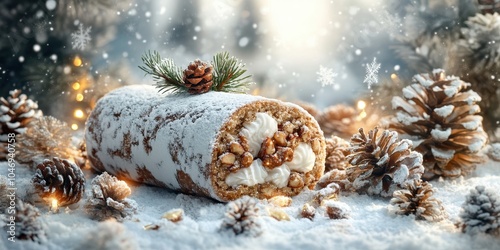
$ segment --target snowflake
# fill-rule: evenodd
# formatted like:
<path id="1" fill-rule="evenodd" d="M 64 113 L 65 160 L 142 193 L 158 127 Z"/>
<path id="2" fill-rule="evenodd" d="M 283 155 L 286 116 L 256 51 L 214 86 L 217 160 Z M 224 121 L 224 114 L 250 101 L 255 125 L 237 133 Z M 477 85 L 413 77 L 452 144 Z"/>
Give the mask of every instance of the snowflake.
<path id="1" fill-rule="evenodd" d="M 333 72 L 333 69 L 325 67 L 324 68 L 321 64 L 318 72 L 317 73 L 318 76 L 317 81 L 321 83 L 322 85 L 322 87 L 324 87 L 328 85 L 335 85 L 335 78 L 337 77 L 337 73 Z"/>
<path id="2" fill-rule="evenodd" d="M 91 38 L 89 34 L 91 30 L 91 27 L 85 28 L 80 23 L 78 31 L 71 34 L 72 42 L 72 48 L 75 49 L 79 49 L 83 51 L 88 44 L 91 40 Z"/>
<path id="3" fill-rule="evenodd" d="M 374 58 L 371 64 L 367 64 L 366 67 L 366 74 L 363 83 L 368 83 L 368 89 L 372 88 L 371 87 L 371 85 L 378 83 L 378 72 L 381 66 L 381 64 L 376 62 L 376 58 Z"/>
<path id="4" fill-rule="evenodd" d="M 379 24 L 376 29 L 380 32 L 387 32 L 390 36 L 394 37 L 398 36 L 401 32 L 402 26 L 403 21 L 396 14 L 392 14 L 386 10 L 385 10 L 380 13 L 377 13 L 375 17 Z"/>

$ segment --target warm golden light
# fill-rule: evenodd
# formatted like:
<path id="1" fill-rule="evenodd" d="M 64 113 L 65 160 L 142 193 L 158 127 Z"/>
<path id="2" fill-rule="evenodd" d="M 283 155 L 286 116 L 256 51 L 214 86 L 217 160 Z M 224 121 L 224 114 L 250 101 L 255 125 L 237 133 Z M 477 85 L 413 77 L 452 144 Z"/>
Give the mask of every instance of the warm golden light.
<path id="1" fill-rule="evenodd" d="M 367 115 L 367 114 L 364 110 L 359 114 L 359 118 L 362 119 L 366 117 Z"/>
<path id="2" fill-rule="evenodd" d="M 366 103 L 363 101 L 358 101 L 357 106 L 358 109 L 361 110 L 365 109 L 366 107 Z"/>
<path id="3" fill-rule="evenodd" d="M 77 130 L 78 129 L 78 125 L 76 124 L 72 124 L 71 127 L 72 130 Z"/>
<path id="4" fill-rule="evenodd" d="M 73 62 L 74 66 L 78 67 L 82 65 L 82 61 L 80 57 L 78 56 L 75 57 Z"/>
<path id="5" fill-rule="evenodd" d="M 50 210 L 53 212 L 57 212 L 58 210 L 58 200 L 54 198 L 51 201 L 51 205 Z"/>
<path id="6" fill-rule="evenodd" d="M 73 83 L 72 87 L 75 91 L 76 90 L 80 89 L 81 86 L 79 82 L 74 82 L 76 83 Z"/>
<path id="7" fill-rule="evenodd" d="M 79 118 L 83 118 L 84 116 L 84 114 L 82 110 L 80 109 L 76 109 L 74 112 L 74 117 Z"/>
<path id="8" fill-rule="evenodd" d="M 398 78 L 398 76 L 397 75 L 393 73 L 392 75 L 391 73 L 391 79 L 393 79 L 394 80 Z"/>
<path id="9" fill-rule="evenodd" d="M 80 102 L 83 101 L 84 97 L 82 94 L 77 94 L 76 97 L 76 101 Z"/>

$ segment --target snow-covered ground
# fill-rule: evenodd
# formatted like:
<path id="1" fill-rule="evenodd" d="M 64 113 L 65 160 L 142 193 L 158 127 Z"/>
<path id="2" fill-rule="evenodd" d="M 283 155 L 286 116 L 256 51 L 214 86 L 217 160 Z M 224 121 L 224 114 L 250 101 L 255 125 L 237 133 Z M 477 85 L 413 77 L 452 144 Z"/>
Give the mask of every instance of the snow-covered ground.
<path id="1" fill-rule="evenodd" d="M 472 236 L 462 233 L 455 225 L 459 220 L 459 214 L 466 195 L 477 185 L 483 185 L 498 192 L 500 188 L 500 162 L 489 161 L 479 166 L 475 172 L 470 176 L 453 180 L 441 180 L 431 182 L 436 189 L 435 197 L 441 199 L 448 214 L 448 219 L 438 222 L 415 221 L 413 216 L 395 216 L 388 212 L 388 200 L 355 194 L 341 195 L 339 201 L 350 206 L 350 215 L 349 219 L 332 220 L 327 217 L 324 211 L 318 210 L 313 221 L 300 217 L 300 207 L 312 198 L 313 191 L 306 191 L 294 198 L 291 206 L 283 209 L 290 217 L 290 221 L 278 221 L 268 215 L 267 208 L 272 206 L 263 201 L 259 204 L 263 233 L 257 237 L 235 236 L 219 230 L 226 208 L 224 204 L 207 199 L 172 192 L 168 190 L 144 185 L 129 183 L 132 190 L 131 198 L 139 204 L 138 213 L 123 222 L 99 222 L 89 219 L 83 210 L 84 198 L 71 210 L 60 209 L 59 213 L 49 212 L 48 207 L 39 207 L 45 224 L 45 238 L 41 244 L 28 241 L 17 241 L 13 243 L 7 240 L 6 230 L 2 230 L 0 241 L 0 249 L 239 249 L 422 249 L 500 249 L 500 239 L 489 235 L 478 235 Z M 18 195 L 22 198 L 31 187 L 30 181 L 33 171 L 23 166 L 16 166 L 16 182 Z M 184 219 L 177 224 L 161 218 L 164 212 L 181 207 L 185 213 Z M 0 175 L 7 175 L 7 163 L 3 161 L 0 165 Z M 144 230 L 147 225 L 159 225 L 158 230 Z M 86 170 L 88 192 L 92 175 Z"/>

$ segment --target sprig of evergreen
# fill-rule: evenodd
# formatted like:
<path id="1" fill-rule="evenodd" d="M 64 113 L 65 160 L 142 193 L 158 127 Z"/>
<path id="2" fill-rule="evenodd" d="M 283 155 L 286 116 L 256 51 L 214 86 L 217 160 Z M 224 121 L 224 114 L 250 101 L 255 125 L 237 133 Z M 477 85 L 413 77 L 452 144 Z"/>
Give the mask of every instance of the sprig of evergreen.
<path id="1" fill-rule="evenodd" d="M 138 67 L 147 73 L 145 74 L 150 74 L 156 82 L 155 86 L 160 90 L 158 91 L 162 93 L 169 92 L 176 93 L 187 92 L 187 87 L 183 84 L 182 75 L 182 69 L 176 66 L 172 59 L 162 59 L 160 55 L 157 51 L 149 52 L 142 56 L 142 60 L 145 66 L 140 66 Z"/>
<path id="2" fill-rule="evenodd" d="M 230 56 L 228 52 L 221 52 L 214 55 L 212 64 L 214 68 L 213 77 L 213 84 L 210 90 L 214 91 L 244 93 L 249 90 L 249 85 L 253 83 L 250 80 L 251 75 L 243 75 L 247 72 L 243 63 L 233 56 Z M 147 74 L 152 75 L 156 83 L 155 85 L 161 93 L 169 92 L 174 93 L 183 93 L 188 92 L 188 88 L 185 85 L 183 79 L 183 73 L 181 68 L 176 66 L 172 59 L 164 58 L 163 60 L 157 50 L 152 52 L 148 52 L 142 56 L 143 66 L 138 67 Z"/>
<path id="3" fill-rule="evenodd" d="M 248 86 L 253 83 L 249 80 L 251 75 L 244 76 L 247 70 L 243 68 L 246 66 L 243 63 L 233 56 L 230 57 L 228 52 L 219 52 L 213 57 L 214 77 L 214 83 L 211 89 L 216 91 L 231 92 L 244 93 L 249 90 Z"/>

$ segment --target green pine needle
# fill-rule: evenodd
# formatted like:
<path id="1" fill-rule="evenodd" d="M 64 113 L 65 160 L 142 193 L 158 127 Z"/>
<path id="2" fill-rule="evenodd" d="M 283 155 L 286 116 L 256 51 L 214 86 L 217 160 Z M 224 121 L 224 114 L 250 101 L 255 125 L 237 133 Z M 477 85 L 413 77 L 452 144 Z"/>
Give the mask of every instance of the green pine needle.
<path id="1" fill-rule="evenodd" d="M 249 80 L 251 76 L 249 75 L 244 76 L 246 69 L 244 69 L 244 64 L 234 57 L 230 57 L 228 52 L 221 52 L 214 55 L 212 64 L 214 68 L 213 75 L 213 84 L 211 88 L 212 91 L 216 91 L 240 93 L 246 93 L 249 89 L 249 85 L 253 83 Z M 162 59 L 157 51 L 153 51 L 143 55 L 141 59 L 145 65 L 138 67 L 147 74 L 152 75 L 157 87 L 161 93 L 169 92 L 174 93 L 183 93 L 188 92 L 188 88 L 183 84 L 183 74 L 182 69 L 176 66 L 172 59 Z"/>
<path id="2" fill-rule="evenodd" d="M 214 77 L 214 83 L 212 86 L 212 90 L 219 91 L 227 92 L 246 93 L 249 89 L 249 85 L 253 83 L 249 80 L 251 75 L 244 76 L 246 69 L 244 69 L 245 64 L 244 64 L 234 57 L 230 57 L 228 52 L 219 52 L 213 57 Z"/>
<path id="3" fill-rule="evenodd" d="M 152 75 L 157 87 L 161 93 L 171 92 L 172 93 L 178 93 L 187 92 L 187 87 L 183 84 L 182 75 L 182 69 L 176 66 L 175 65 L 172 59 L 161 59 L 160 54 L 156 51 L 152 52 L 149 52 L 142 56 L 142 60 L 145 66 L 138 66 L 147 74 Z"/>

